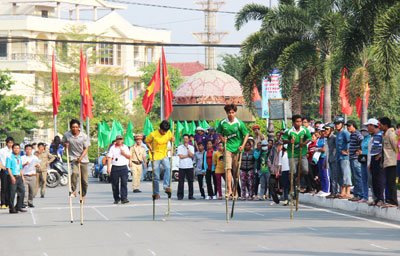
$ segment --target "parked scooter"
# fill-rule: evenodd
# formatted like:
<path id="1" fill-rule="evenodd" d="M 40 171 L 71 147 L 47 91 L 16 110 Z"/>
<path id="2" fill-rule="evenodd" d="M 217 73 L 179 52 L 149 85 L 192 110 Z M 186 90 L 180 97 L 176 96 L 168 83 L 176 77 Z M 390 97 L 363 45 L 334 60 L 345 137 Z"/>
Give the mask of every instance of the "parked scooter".
<path id="1" fill-rule="evenodd" d="M 60 183 L 61 178 L 60 174 L 56 170 L 49 168 L 47 170 L 47 180 L 46 178 L 47 187 L 52 188 L 53 188 L 57 187 Z"/>
<path id="2" fill-rule="evenodd" d="M 51 169 L 57 171 L 60 177 L 60 183 L 62 186 L 66 186 L 68 183 L 68 173 L 66 169 L 63 164 L 62 160 L 58 157 L 57 157 L 55 161 L 50 164 Z"/>
<path id="3" fill-rule="evenodd" d="M 173 181 L 179 181 L 179 156 L 173 156 L 172 159 L 172 177 Z M 151 181 L 152 179 L 152 166 L 150 161 L 149 161 L 147 166 L 148 166 L 146 174 L 144 176 L 144 181 Z M 162 165 L 160 167 L 160 180 L 162 180 L 164 176 L 164 169 Z"/>

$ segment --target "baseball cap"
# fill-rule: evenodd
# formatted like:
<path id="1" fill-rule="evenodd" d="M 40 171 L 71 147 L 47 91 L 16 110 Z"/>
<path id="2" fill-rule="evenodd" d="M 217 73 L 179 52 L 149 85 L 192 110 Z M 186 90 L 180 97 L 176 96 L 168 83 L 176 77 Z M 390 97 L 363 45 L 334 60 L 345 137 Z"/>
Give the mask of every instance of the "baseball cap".
<path id="1" fill-rule="evenodd" d="M 262 140 L 261 144 L 262 146 L 262 150 L 267 150 L 268 148 L 268 140 Z"/>
<path id="2" fill-rule="evenodd" d="M 345 125 L 347 126 L 351 126 L 356 127 L 357 126 L 355 121 L 354 120 L 350 120 L 346 122 Z"/>
<path id="3" fill-rule="evenodd" d="M 378 120 L 374 118 L 370 118 L 367 123 L 364 123 L 364 125 L 367 125 L 365 126 L 370 125 L 378 126 L 379 125 L 379 121 Z"/>
<path id="4" fill-rule="evenodd" d="M 251 127 L 253 131 L 255 129 L 260 129 L 260 126 L 256 124 Z"/>
<path id="5" fill-rule="evenodd" d="M 360 130 L 361 131 L 368 131 L 368 130 L 367 126 L 363 125 Z"/>
<path id="6" fill-rule="evenodd" d="M 135 139 L 142 139 L 143 137 L 143 135 L 141 134 L 136 134 L 135 137 Z"/>
<path id="7" fill-rule="evenodd" d="M 116 137 L 116 141 L 117 140 L 123 139 L 123 136 L 121 135 L 117 135 Z"/>
<path id="8" fill-rule="evenodd" d="M 196 131 L 205 131 L 205 129 L 199 126 L 196 128 Z"/>

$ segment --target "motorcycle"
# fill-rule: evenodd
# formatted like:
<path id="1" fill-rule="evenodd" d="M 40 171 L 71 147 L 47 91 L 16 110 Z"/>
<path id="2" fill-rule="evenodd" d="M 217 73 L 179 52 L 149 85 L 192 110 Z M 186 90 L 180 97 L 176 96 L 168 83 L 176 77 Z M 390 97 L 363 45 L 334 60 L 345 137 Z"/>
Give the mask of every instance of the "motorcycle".
<path id="1" fill-rule="evenodd" d="M 66 186 L 68 183 L 68 173 L 62 162 L 58 156 L 54 162 L 50 164 L 51 169 L 56 170 L 60 177 L 60 182 L 59 182 L 62 186 Z"/>
<path id="2" fill-rule="evenodd" d="M 173 181 L 179 181 L 179 156 L 173 156 L 172 159 L 172 177 Z M 147 165 L 148 166 L 146 174 L 144 176 L 144 181 L 152 181 L 152 168 L 151 161 L 149 161 Z M 162 180 L 164 176 L 164 169 L 162 165 L 160 167 L 160 180 Z"/>
<path id="3" fill-rule="evenodd" d="M 52 188 L 53 188 L 57 187 L 60 183 L 61 178 L 60 174 L 56 170 L 49 168 L 47 170 L 47 180 L 46 178 L 47 187 Z"/>

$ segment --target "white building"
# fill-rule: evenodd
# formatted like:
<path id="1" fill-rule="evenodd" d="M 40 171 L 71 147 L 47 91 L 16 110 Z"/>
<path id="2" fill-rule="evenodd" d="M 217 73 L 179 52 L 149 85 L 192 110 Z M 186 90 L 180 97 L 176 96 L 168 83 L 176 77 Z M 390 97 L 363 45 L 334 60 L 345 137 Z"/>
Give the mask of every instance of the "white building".
<path id="1" fill-rule="evenodd" d="M 170 31 L 158 29 L 146 28 L 133 25 L 116 12 L 117 9 L 125 9 L 125 6 L 111 4 L 101 0 L 18 0 L 14 1 L 2 0 L 0 6 L 0 38 L 8 37 L 10 38 L 21 37 L 45 39 L 67 39 L 66 28 L 76 25 L 85 25 L 86 29 L 85 33 L 99 35 L 103 41 L 132 43 L 136 42 L 145 43 L 169 43 L 171 38 Z M 20 42 L 22 40 L 0 39 L 0 69 L 10 71 L 16 82 L 12 89 L 11 94 L 26 96 L 25 104 L 29 110 L 40 115 L 52 116 L 51 85 L 40 80 L 39 73 L 48 72 L 50 77 L 51 55 L 57 43 L 49 41 L 32 41 Z M 144 87 L 138 83 L 141 72 L 137 70 L 148 63 L 159 59 L 162 47 L 156 46 L 141 46 L 108 44 L 97 44 L 96 49 L 103 54 L 107 53 L 108 57 L 100 58 L 97 62 L 95 67 L 90 67 L 89 72 L 95 72 L 104 68 L 108 68 L 120 76 L 124 77 L 124 85 L 125 91 L 121 96 L 129 111 L 132 111 L 132 103 Z M 53 124 L 38 123 L 41 128 L 34 131 L 33 140 L 49 142 L 54 136 Z M 107 13 L 102 17 L 98 17 L 98 11 Z M 58 68 L 58 72 L 67 72 Z M 44 61 L 48 61 L 48 65 L 45 65 Z"/>

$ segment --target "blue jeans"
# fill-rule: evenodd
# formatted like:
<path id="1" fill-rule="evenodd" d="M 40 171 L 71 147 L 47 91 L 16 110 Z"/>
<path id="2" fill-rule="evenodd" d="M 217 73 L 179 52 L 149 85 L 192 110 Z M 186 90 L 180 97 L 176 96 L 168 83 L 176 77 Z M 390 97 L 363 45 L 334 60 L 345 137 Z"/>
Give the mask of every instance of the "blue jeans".
<path id="1" fill-rule="evenodd" d="M 321 190 L 326 193 L 329 193 L 330 191 L 329 172 L 327 168 L 325 169 L 323 168 L 326 160 L 326 158 L 320 158 L 318 162 L 319 176 L 321 186 Z"/>
<path id="2" fill-rule="evenodd" d="M 368 176 L 369 178 L 368 172 L 368 168 L 367 163 L 363 163 L 365 164 L 361 164 L 361 174 L 362 182 L 363 192 L 361 200 L 362 199 L 368 201 L 369 197 L 369 189 Z"/>
<path id="3" fill-rule="evenodd" d="M 160 170 L 160 166 L 162 165 L 164 168 L 163 187 L 164 189 L 170 187 L 170 162 L 168 157 L 165 157 L 161 160 L 155 160 L 154 163 L 154 191 L 155 195 L 159 195 L 159 188 Z"/>
<path id="4" fill-rule="evenodd" d="M 341 187 L 346 186 L 350 186 L 352 185 L 351 178 L 351 173 L 349 161 L 348 159 L 340 159 L 339 162 L 338 166 L 340 178 L 341 178 L 339 183 Z"/>
<path id="5" fill-rule="evenodd" d="M 354 187 L 353 191 L 354 197 L 358 198 L 362 198 L 363 196 L 363 187 L 361 169 L 361 165 L 358 159 L 350 159 L 351 174 L 353 178 L 354 183 Z"/>
<path id="6" fill-rule="evenodd" d="M 331 182 L 331 194 L 336 195 L 336 194 L 340 194 L 341 190 L 339 179 L 339 172 L 336 161 L 329 163 L 329 174 Z"/>

